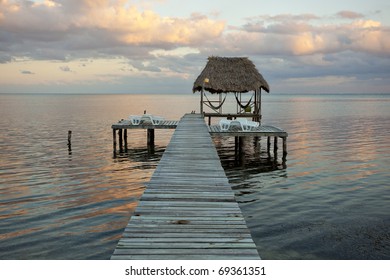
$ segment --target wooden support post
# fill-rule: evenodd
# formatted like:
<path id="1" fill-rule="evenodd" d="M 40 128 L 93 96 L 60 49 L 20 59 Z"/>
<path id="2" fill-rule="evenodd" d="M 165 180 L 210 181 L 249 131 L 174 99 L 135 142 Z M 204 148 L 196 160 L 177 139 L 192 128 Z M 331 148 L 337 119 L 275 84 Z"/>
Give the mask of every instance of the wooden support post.
<path id="1" fill-rule="evenodd" d="M 127 133 L 127 129 L 124 129 L 124 148 L 126 153 L 128 150 L 128 140 L 127 140 L 128 138 Z"/>
<path id="2" fill-rule="evenodd" d="M 282 140 L 283 138 L 283 160 L 285 160 L 287 155 L 287 137 L 283 137 Z"/>
<path id="3" fill-rule="evenodd" d="M 254 139 L 254 147 L 256 150 L 258 146 L 259 147 L 261 148 L 261 141 L 260 143 L 261 140 L 262 139 L 257 136 L 255 136 Z"/>
<path id="4" fill-rule="evenodd" d="M 154 129 L 147 129 L 147 146 L 149 154 L 154 154 L 155 152 L 155 145 L 154 141 L 155 137 L 155 133 Z"/>
<path id="5" fill-rule="evenodd" d="M 203 114 L 203 102 L 204 88 L 204 83 L 203 83 L 201 91 L 200 107 L 200 114 Z"/>
<path id="6" fill-rule="evenodd" d="M 123 130 L 121 129 L 118 130 L 119 144 L 119 151 L 122 152 L 123 152 Z"/>
<path id="7" fill-rule="evenodd" d="M 68 147 L 68 151 L 71 152 L 71 141 L 72 131 L 69 130 L 68 133 L 68 145 L 67 143 Z"/>
<path id="8" fill-rule="evenodd" d="M 274 137 L 274 156 L 275 160 L 277 157 L 278 143 L 278 137 Z"/>
<path id="9" fill-rule="evenodd" d="M 113 128 L 113 154 L 115 159 L 116 157 L 116 144 L 117 146 L 116 137 L 116 129 Z"/>
<path id="10" fill-rule="evenodd" d="M 147 145 L 150 146 L 154 146 L 155 133 L 154 129 L 147 129 Z"/>
<path id="11" fill-rule="evenodd" d="M 244 137 L 239 137 L 239 156 L 240 162 L 243 162 L 244 158 L 243 146 L 244 144 Z"/>
<path id="12" fill-rule="evenodd" d="M 269 155 L 270 152 L 271 142 L 271 138 L 269 135 L 267 138 L 267 152 Z"/>

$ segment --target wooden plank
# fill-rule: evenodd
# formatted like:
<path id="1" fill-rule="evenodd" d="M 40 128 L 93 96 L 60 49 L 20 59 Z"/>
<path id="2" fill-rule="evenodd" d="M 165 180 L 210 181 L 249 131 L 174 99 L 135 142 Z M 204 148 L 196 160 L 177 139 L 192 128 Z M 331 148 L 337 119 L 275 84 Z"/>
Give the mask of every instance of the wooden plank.
<path id="1" fill-rule="evenodd" d="M 118 255 L 144 255 L 146 256 L 151 254 L 154 255 L 163 255 L 168 254 L 183 255 L 184 258 L 188 253 L 190 249 L 191 254 L 198 255 L 205 255 L 209 254 L 216 255 L 222 255 L 224 256 L 233 255 L 233 256 L 240 252 L 245 255 L 249 255 L 253 254 L 254 249 L 252 248 L 249 249 L 245 248 L 233 249 L 227 248 L 205 248 L 199 249 L 188 248 L 182 249 L 171 248 L 163 249 L 155 248 L 151 249 L 149 248 L 145 249 L 139 248 L 131 249 L 127 249 L 117 248 L 114 253 Z"/>
<path id="2" fill-rule="evenodd" d="M 114 255 L 110 258 L 113 260 L 146 260 L 144 259 L 153 260 L 209 260 L 239 260 L 258 259 L 258 255 L 254 254 L 246 255 L 243 254 L 239 255 L 216 255 L 208 254 L 206 255 L 202 254 L 198 255 L 194 254 L 182 255 L 171 254 L 159 255 L 147 254 L 149 255 Z"/>
<path id="3" fill-rule="evenodd" d="M 253 243 L 251 238 L 215 238 L 207 237 L 209 238 L 198 238 L 194 237 L 184 238 L 170 238 L 168 237 L 164 238 L 158 237 L 160 238 L 150 238 L 144 237 L 136 238 L 132 237 L 130 238 L 122 238 L 119 242 L 118 244 L 122 242 L 127 243 L 135 242 L 138 243 L 170 243 L 168 244 L 177 243 L 188 243 L 192 244 L 205 243 L 224 243 L 228 244 L 249 243 Z"/>
<path id="4" fill-rule="evenodd" d="M 192 249 L 256 249 L 254 242 L 240 243 L 206 243 L 208 242 L 202 243 L 189 243 L 159 242 L 153 243 L 143 242 L 145 243 L 139 242 L 133 242 L 129 243 L 123 242 L 119 242 L 117 248 L 120 249 L 148 249 L 152 244 L 154 249 L 187 249 L 185 250 Z"/>

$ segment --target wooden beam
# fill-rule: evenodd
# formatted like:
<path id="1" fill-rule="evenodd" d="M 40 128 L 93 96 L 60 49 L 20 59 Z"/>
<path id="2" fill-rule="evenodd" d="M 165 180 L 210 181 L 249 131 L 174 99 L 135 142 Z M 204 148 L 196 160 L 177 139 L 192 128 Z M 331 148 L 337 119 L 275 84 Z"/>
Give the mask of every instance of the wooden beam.
<path id="1" fill-rule="evenodd" d="M 128 140 L 127 129 L 124 129 L 124 147 L 126 153 L 128 150 Z"/>
<path id="2" fill-rule="evenodd" d="M 116 156 L 116 148 L 117 144 L 116 137 L 116 129 L 114 128 L 112 129 L 113 133 L 113 153 L 115 159 Z"/>
<path id="3" fill-rule="evenodd" d="M 285 161 L 287 154 L 287 137 L 282 137 L 283 141 L 283 158 Z"/>
<path id="4" fill-rule="evenodd" d="M 147 145 L 150 146 L 154 146 L 155 138 L 155 130 L 153 129 L 147 129 Z"/>
<path id="5" fill-rule="evenodd" d="M 123 130 L 121 129 L 118 130 L 119 146 L 119 151 L 122 152 L 123 152 Z"/>
<path id="6" fill-rule="evenodd" d="M 274 137 L 274 154 L 275 160 L 277 157 L 278 143 L 278 137 Z"/>

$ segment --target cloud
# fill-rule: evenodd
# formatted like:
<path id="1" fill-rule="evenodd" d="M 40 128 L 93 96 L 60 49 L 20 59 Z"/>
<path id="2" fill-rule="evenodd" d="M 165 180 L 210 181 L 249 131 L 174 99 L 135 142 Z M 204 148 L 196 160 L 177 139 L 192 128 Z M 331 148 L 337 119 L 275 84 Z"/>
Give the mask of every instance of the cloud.
<path id="1" fill-rule="evenodd" d="M 378 21 L 367 19 L 355 19 L 357 18 L 364 17 L 352 12 L 342 11 L 341 13 L 344 17 L 348 17 L 353 19 L 347 22 L 331 23 L 323 23 L 320 17 L 308 14 L 302 15 L 291 15 L 261 16 L 250 19 L 240 30 L 234 30 L 229 32 L 225 37 L 225 44 L 232 42 L 229 46 L 238 51 L 245 49 L 258 54 L 299 55 L 307 55 L 319 53 L 328 53 L 339 52 L 350 50 L 386 56 L 390 54 L 390 28 L 384 26 Z M 245 47 L 245 45 L 252 46 L 257 47 Z"/>
<path id="2" fill-rule="evenodd" d="M 130 56 L 134 53 L 144 56 L 148 55 L 150 48 L 172 49 L 182 46 L 195 46 L 204 41 L 211 40 L 222 35 L 225 25 L 223 21 L 212 20 L 202 14 L 194 14 L 187 18 L 173 17 L 162 17 L 149 9 L 141 11 L 134 5 L 129 5 L 128 1 L 114 0 L 55 0 L 36 3 L 29 1 L 10 1 L 2 0 L 0 4 L 1 15 L 0 20 L 1 33 L 0 38 L 2 48 L 7 48 L 9 53 L 13 56 L 26 56 L 38 59 L 69 59 L 87 56 L 118 55 Z"/>
<path id="3" fill-rule="evenodd" d="M 355 19 L 364 18 L 364 15 L 360 13 L 357 13 L 352 11 L 348 11 L 344 10 L 346 11 L 341 11 L 337 13 L 337 16 L 341 18 L 350 19 Z"/>
<path id="4" fill-rule="evenodd" d="M 35 73 L 31 71 L 27 70 L 20 70 L 20 73 L 26 75 L 34 75 Z"/>
<path id="5" fill-rule="evenodd" d="M 196 13 L 183 17 L 163 17 L 152 10 L 149 2 L 116 0 L 50 0 L 34 1 L 0 0 L 0 70 L 17 63 L 13 68 L 16 76 L 26 69 L 37 74 L 29 79 L 25 76 L 26 82 L 41 84 L 93 84 L 94 79 L 104 81 L 107 86 L 126 81 L 145 81 L 150 79 L 148 86 L 152 87 L 155 80 L 162 81 L 166 78 L 181 85 L 187 85 L 199 74 L 209 55 L 232 56 L 248 56 L 253 60 L 266 79 L 276 88 L 280 85 L 295 85 L 309 83 L 320 77 L 326 77 L 326 83 L 334 82 L 338 85 L 363 81 L 386 80 L 390 71 L 390 27 L 368 15 L 346 10 L 325 17 L 313 13 L 260 15 L 244 19 L 244 25 L 227 27 L 228 20 L 219 20 L 209 14 Z M 36 65 L 45 65 L 47 72 Z M 67 75 L 70 71 L 78 75 Z M 15 78 L 14 85 L 19 84 Z"/>

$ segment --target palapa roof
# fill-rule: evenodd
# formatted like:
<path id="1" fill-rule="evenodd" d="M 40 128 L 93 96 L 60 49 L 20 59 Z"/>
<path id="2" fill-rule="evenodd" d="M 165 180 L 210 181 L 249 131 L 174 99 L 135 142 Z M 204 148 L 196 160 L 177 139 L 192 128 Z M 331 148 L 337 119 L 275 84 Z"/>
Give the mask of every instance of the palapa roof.
<path id="1" fill-rule="evenodd" d="M 261 88 L 268 92 L 269 92 L 269 85 L 256 68 L 252 61 L 245 57 L 217 57 L 213 56 L 208 58 L 208 62 L 203 70 L 194 83 L 192 92 L 201 91 L 204 84 L 204 89 L 212 93 L 224 93 L 228 92 L 239 93 L 244 93 L 250 91 L 256 91 Z M 203 83 L 205 79 L 208 79 L 208 83 Z"/>

